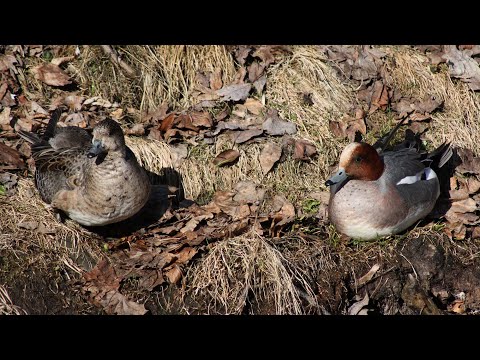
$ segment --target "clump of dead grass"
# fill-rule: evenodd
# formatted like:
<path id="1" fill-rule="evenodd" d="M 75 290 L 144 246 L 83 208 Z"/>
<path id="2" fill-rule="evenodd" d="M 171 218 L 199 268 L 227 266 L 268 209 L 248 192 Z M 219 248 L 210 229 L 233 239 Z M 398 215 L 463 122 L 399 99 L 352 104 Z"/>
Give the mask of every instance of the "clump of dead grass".
<path id="1" fill-rule="evenodd" d="M 209 312 L 218 312 L 228 314 L 259 313 L 263 312 L 279 314 L 304 314 L 302 299 L 308 298 L 311 306 L 319 308 L 314 293 L 303 271 L 284 256 L 275 246 L 274 242 L 267 239 L 252 231 L 247 234 L 220 242 L 216 243 L 204 258 L 190 269 L 186 275 L 194 299 L 202 298 Z M 267 309 L 263 308 L 258 304 L 270 304 Z"/>
<path id="2" fill-rule="evenodd" d="M 14 305 L 8 293 L 6 288 L 4 286 L 0 285 L 0 315 L 27 315 L 27 312 L 25 310 L 18 306 Z"/>
<path id="3" fill-rule="evenodd" d="M 131 106 L 143 112 L 147 112 L 155 110 L 165 102 L 174 109 L 185 109 L 194 105 L 191 95 L 194 88 L 197 71 L 213 71 L 217 69 L 222 69 L 222 79 L 226 84 L 233 78 L 235 71 L 233 59 L 224 46 L 178 45 L 144 46 L 114 46 L 124 62 L 137 72 L 138 76 L 133 79 L 129 78 L 117 67 L 111 63 L 108 56 L 104 54 L 99 46 L 82 46 L 81 62 L 73 63 L 83 88 L 90 91 L 91 95 L 100 95 L 107 99 L 121 102 L 123 106 Z"/>
<path id="4" fill-rule="evenodd" d="M 292 50 L 292 55 L 268 69 L 268 84 L 266 94 L 266 104 L 279 110 L 281 116 L 297 124 L 298 132 L 296 136 L 313 141 L 317 145 L 318 156 L 315 162 L 309 166 L 309 176 L 296 179 L 296 183 L 304 186 L 308 189 L 323 187 L 322 180 L 329 175 L 329 167 L 338 156 L 345 141 L 340 142 L 333 135 L 329 129 L 329 121 L 339 120 L 352 112 L 357 103 L 353 89 L 349 84 L 344 83 L 339 79 L 329 61 L 316 46 L 294 46 Z M 304 104 L 303 94 L 310 94 L 313 104 L 309 106 Z M 291 176 L 295 177 L 292 172 Z"/>
<path id="5" fill-rule="evenodd" d="M 103 255 L 103 253 L 96 236 L 70 220 L 63 223 L 57 220 L 53 212 L 44 204 L 35 190 L 32 179 L 19 179 L 15 195 L 1 199 L 0 214 L 0 227 L 3 231 L 0 235 L 0 250 L 6 250 L 20 255 L 29 254 L 35 258 L 37 268 L 48 268 L 51 264 L 51 258 L 55 259 L 60 267 L 78 274 L 90 270 Z M 31 230 L 23 224 L 36 224 Z"/>
<path id="6" fill-rule="evenodd" d="M 416 99 L 423 99 L 429 96 L 433 96 L 444 101 L 443 111 L 433 113 L 429 130 L 425 134 L 425 139 L 436 146 L 447 140 L 451 141 L 454 145 L 471 149 L 476 155 L 480 154 L 480 124 L 478 120 L 480 116 L 480 95 L 471 91 L 465 83 L 451 79 L 446 66 L 442 66 L 439 72 L 433 73 L 430 69 L 427 57 L 408 47 L 388 48 L 389 53 L 387 66 L 392 76 L 392 86 L 397 89 L 405 96 L 411 96 Z"/>

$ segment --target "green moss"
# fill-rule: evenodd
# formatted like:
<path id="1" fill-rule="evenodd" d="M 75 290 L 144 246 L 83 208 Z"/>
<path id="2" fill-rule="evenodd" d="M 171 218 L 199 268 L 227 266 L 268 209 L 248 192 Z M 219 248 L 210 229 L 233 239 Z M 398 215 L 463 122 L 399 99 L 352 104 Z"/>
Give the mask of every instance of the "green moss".
<path id="1" fill-rule="evenodd" d="M 319 200 L 313 199 L 308 199 L 308 198 L 304 200 L 302 206 L 303 211 L 307 214 L 314 214 L 318 212 L 319 207 L 321 203 Z"/>

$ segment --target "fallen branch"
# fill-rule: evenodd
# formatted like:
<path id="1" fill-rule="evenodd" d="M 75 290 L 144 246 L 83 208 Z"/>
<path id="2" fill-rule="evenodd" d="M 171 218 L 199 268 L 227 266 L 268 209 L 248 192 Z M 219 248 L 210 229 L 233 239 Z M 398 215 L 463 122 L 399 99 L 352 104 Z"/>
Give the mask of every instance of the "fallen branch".
<path id="1" fill-rule="evenodd" d="M 135 78 L 137 75 L 135 70 L 134 70 L 127 64 L 122 60 L 119 57 L 114 49 L 109 45 L 101 45 L 102 50 L 106 53 L 105 54 L 109 55 L 113 63 L 119 66 L 124 70 L 125 70 L 127 76 L 131 78 Z"/>

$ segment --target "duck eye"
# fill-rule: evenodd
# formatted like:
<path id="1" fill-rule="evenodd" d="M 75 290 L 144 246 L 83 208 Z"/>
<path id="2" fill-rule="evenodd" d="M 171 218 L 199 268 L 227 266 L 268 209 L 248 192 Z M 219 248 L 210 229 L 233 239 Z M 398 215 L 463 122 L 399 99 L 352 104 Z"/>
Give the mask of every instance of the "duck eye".
<path id="1" fill-rule="evenodd" d="M 357 156 L 355 159 L 356 164 L 357 163 L 360 163 L 362 161 L 362 157 L 361 156 Z"/>

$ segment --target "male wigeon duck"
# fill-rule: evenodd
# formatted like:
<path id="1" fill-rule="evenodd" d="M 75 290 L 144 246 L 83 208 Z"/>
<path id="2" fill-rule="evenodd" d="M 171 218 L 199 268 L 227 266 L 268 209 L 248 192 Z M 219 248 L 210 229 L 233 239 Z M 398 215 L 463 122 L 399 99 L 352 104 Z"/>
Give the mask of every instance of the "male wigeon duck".
<path id="1" fill-rule="evenodd" d="M 61 210 L 76 222 L 86 226 L 100 226 L 118 222 L 133 216 L 147 203 L 151 190 L 151 184 L 145 171 L 138 163 L 132 151 L 126 146 L 123 132 L 119 124 L 111 119 L 101 121 L 93 128 L 93 136 L 84 129 L 72 126 L 60 128 L 56 126 L 62 111 L 58 110 L 53 115 L 42 138 L 34 134 L 20 131 L 20 136 L 32 144 L 32 156 L 35 161 L 35 184 L 43 200 L 54 208 Z"/>
<path id="2" fill-rule="evenodd" d="M 440 187 L 437 175 L 433 168 L 439 169 L 452 157 L 452 151 L 448 144 L 444 143 L 430 154 L 420 152 L 413 147 L 396 148 L 392 151 L 385 151 L 363 142 L 355 142 L 348 145 L 343 151 L 340 157 L 338 171 L 326 181 L 326 185 L 330 187 L 330 197 L 328 211 L 330 220 L 339 232 L 353 238 L 368 240 L 399 233 L 406 229 L 430 213 L 434 207 L 440 192 Z M 386 142 L 390 139 L 401 123 L 390 133 Z"/>

